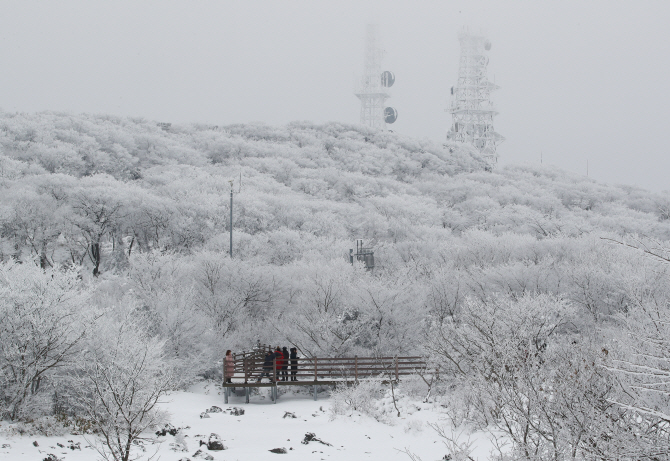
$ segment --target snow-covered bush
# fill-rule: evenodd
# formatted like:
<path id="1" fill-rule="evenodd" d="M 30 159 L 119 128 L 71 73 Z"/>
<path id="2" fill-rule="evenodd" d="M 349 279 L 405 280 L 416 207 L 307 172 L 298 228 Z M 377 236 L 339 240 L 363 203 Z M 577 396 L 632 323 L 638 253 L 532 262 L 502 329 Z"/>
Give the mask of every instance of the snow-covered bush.
<path id="1" fill-rule="evenodd" d="M 431 376 L 426 376 L 424 381 L 421 376 L 415 375 L 409 375 L 403 377 L 398 384 L 397 391 L 415 400 L 422 400 L 426 398 L 429 390 L 429 386 L 426 382 L 430 383 Z"/>
<path id="2" fill-rule="evenodd" d="M 330 418 L 333 419 L 340 415 L 349 416 L 354 412 L 358 412 L 366 415 L 378 420 L 382 419 L 384 415 L 380 407 L 380 401 L 384 394 L 384 388 L 380 380 L 374 379 L 360 381 L 356 384 L 352 383 L 349 385 L 343 384 L 331 392 L 331 397 Z"/>
<path id="3" fill-rule="evenodd" d="M 405 424 L 403 429 L 407 433 L 413 433 L 420 432 L 423 430 L 424 424 L 422 421 L 418 420 L 410 420 Z"/>
<path id="4" fill-rule="evenodd" d="M 44 416 L 29 422 L 21 422 L 7 426 L 4 432 L 9 436 L 47 436 L 45 437 L 62 436 L 66 434 L 70 431 L 69 430 L 64 423 L 64 420 L 53 416 Z"/>
<path id="5" fill-rule="evenodd" d="M 128 461 L 134 446 L 134 442 L 146 430 L 163 423 L 167 416 L 158 410 L 157 404 L 164 395 L 175 387 L 176 380 L 170 363 L 165 359 L 164 342 L 148 335 L 142 325 L 138 325 L 135 319 L 121 310 L 116 316 L 109 315 L 100 321 L 94 339 L 87 344 L 88 349 L 84 355 L 79 374 L 73 379 L 79 392 L 78 399 L 86 417 L 92 422 L 103 441 L 94 446 L 102 457 L 109 461 Z"/>

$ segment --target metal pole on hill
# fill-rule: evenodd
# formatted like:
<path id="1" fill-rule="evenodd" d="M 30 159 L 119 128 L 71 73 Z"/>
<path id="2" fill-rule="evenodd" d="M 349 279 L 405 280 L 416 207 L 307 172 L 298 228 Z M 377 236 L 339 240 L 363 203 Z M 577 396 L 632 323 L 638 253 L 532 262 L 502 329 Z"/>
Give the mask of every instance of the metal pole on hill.
<path id="1" fill-rule="evenodd" d="M 230 244 L 229 253 L 231 260 L 233 256 L 233 180 L 229 180 L 231 188 L 230 193 Z"/>

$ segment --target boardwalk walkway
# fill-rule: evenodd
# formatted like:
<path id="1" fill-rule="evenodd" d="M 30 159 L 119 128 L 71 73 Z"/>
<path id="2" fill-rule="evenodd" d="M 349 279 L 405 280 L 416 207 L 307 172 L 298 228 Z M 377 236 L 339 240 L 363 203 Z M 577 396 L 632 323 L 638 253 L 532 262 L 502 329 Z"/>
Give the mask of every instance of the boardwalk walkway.
<path id="1" fill-rule="evenodd" d="M 271 399 L 277 402 L 277 387 L 282 386 L 314 386 L 314 400 L 317 399 L 316 389 L 317 385 L 335 385 L 339 383 L 352 383 L 363 379 L 380 378 L 385 381 L 399 381 L 400 377 L 425 371 L 426 363 L 422 357 L 340 357 L 336 358 L 312 357 L 295 359 L 298 363 L 293 365 L 291 360 L 286 362 L 287 368 L 283 371 L 278 368 L 275 359 L 271 368 L 264 367 L 265 361 L 265 353 L 269 348 L 263 347 L 251 352 L 245 352 L 233 355 L 234 363 L 234 376 L 226 376 L 224 367 L 224 377 L 223 382 L 225 401 L 226 405 L 232 388 L 244 388 L 245 400 L 249 404 L 250 387 L 271 387 Z M 225 382 L 230 378 L 231 382 Z"/>

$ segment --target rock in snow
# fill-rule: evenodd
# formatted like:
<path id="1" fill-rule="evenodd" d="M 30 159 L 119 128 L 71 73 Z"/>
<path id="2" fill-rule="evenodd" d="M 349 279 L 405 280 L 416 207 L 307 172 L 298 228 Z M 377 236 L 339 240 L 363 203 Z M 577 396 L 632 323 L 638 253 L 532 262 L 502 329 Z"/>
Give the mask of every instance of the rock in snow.
<path id="1" fill-rule="evenodd" d="M 165 436 L 168 434 L 175 436 L 177 433 L 179 429 L 175 428 L 175 427 L 168 423 L 163 428 L 156 432 L 156 436 Z"/>
<path id="2" fill-rule="evenodd" d="M 203 412 L 200 414 L 200 418 L 202 419 L 206 418 L 210 418 L 209 414 L 207 412 Z"/>
<path id="3" fill-rule="evenodd" d="M 213 456 L 206 453 L 201 450 L 198 450 L 193 456 L 193 458 L 203 459 L 206 460 L 210 460 L 208 461 L 214 460 L 214 457 Z"/>
<path id="4" fill-rule="evenodd" d="M 176 442 L 177 443 L 170 443 L 170 448 L 172 451 L 179 452 L 184 452 L 188 451 L 188 450 L 185 444 Z"/>
<path id="5" fill-rule="evenodd" d="M 208 439 L 207 448 L 212 451 L 226 450 L 228 448 L 223 445 L 223 444 L 219 435 L 212 433 Z"/>
<path id="6" fill-rule="evenodd" d="M 229 409 L 229 414 L 235 416 L 245 415 L 245 410 L 241 408 L 235 407 L 231 408 L 233 409 Z"/>
<path id="7" fill-rule="evenodd" d="M 275 448 L 268 451 L 278 454 L 286 454 L 287 452 L 286 448 Z"/>
<path id="8" fill-rule="evenodd" d="M 224 411 L 219 407 L 217 406 L 213 406 L 206 410 L 207 413 L 220 413 Z"/>
<path id="9" fill-rule="evenodd" d="M 306 432 L 305 437 L 301 443 L 303 444 L 307 444 L 312 441 L 321 443 L 328 446 L 332 446 L 331 444 L 321 440 L 320 439 L 316 437 L 314 433 L 307 433 Z"/>
<path id="10" fill-rule="evenodd" d="M 81 450 L 80 442 L 73 442 L 73 440 L 68 440 L 68 444 L 67 448 L 68 448 L 74 451 L 75 450 Z"/>

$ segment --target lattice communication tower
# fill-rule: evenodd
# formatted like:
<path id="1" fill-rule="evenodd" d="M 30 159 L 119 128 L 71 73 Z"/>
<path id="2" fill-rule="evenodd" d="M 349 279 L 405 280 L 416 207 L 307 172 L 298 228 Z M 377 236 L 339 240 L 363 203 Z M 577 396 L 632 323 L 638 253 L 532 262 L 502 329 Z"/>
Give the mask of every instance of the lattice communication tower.
<path id="1" fill-rule="evenodd" d="M 464 30 L 459 36 L 461 49 L 459 69 L 458 83 L 451 88 L 451 105 L 448 110 L 452 115 L 452 124 L 447 136 L 448 140 L 457 141 L 473 145 L 491 163 L 497 163 L 496 147 L 505 139 L 493 129 L 493 118 L 497 113 L 491 101 L 491 92 L 499 87 L 487 79 L 487 66 L 489 61 L 487 54 L 491 47 L 491 41 L 480 35 L 474 35 Z"/>
<path id="2" fill-rule="evenodd" d="M 378 129 L 386 130 L 386 124 L 394 123 L 398 115 L 396 109 L 391 107 L 386 107 L 386 101 L 390 96 L 388 89 L 395 83 L 395 75 L 389 71 L 382 71 L 382 60 L 384 52 L 380 47 L 378 41 L 378 29 L 376 25 L 370 23 L 367 27 L 366 48 L 364 62 L 364 74 L 356 85 L 355 95 L 361 100 L 360 123 Z"/>

